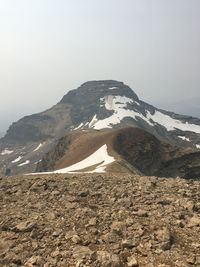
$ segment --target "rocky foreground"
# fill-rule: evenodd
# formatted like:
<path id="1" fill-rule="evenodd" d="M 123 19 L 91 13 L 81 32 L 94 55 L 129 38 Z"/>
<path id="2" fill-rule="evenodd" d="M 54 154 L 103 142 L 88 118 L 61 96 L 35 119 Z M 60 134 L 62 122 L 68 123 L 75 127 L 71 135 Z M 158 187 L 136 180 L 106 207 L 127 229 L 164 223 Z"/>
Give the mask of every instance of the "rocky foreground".
<path id="1" fill-rule="evenodd" d="M 158 267 L 177 266 L 181 267 L 192 266 L 200 266 L 200 181 L 185 180 L 179 178 L 173 179 L 133 176 L 84 174 L 86 175 L 59 175 L 8 177 L 0 177 L 0 266 L 24 266 L 28 267 L 35 266 L 49 267 L 54 266 L 62 267 L 81 266 L 109 267 L 134 266 Z"/>

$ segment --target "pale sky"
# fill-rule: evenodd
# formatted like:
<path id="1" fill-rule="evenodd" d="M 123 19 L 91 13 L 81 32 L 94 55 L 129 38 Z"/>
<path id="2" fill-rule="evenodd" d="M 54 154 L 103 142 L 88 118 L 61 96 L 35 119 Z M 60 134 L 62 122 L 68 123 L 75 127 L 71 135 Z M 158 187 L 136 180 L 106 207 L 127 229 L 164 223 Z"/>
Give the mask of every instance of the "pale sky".
<path id="1" fill-rule="evenodd" d="M 162 104 L 200 98 L 200 0 L 194 0 L 0 0 L 0 131 L 5 130 L 11 122 L 15 121 L 23 116 L 49 108 L 61 99 L 70 89 L 74 89 L 88 80 L 111 79 L 122 81 L 131 86 L 141 99 L 154 104 Z"/>

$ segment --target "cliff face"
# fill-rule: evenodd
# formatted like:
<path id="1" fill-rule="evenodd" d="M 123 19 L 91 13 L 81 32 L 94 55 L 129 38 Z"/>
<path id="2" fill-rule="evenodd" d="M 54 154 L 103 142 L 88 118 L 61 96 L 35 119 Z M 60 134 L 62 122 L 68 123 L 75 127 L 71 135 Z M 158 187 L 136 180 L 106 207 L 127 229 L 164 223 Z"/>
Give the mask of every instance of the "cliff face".
<path id="1" fill-rule="evenodd" d="M 49 139 L 55 139 L 61 137 L 66 130 L 71 124 L 70 115 L 70 106 L 62 104 L 57 104 L 50 109 L 46 111 L 40 113 L 27 116 L 12 124 L 9 128 L 6 134 L 3 139 L 1 139 L 0 143 L 3 143 L 9 146 L 10 144 L 19 145 L 25 145 L 31 142 L 42 142 Z"/>
<path id="2" fill-rule="evenodd" d="M 40 172 L 51 171 L 55 170 L 55 166 L 57 162 L 58 161 L 65 155 L 66 151 L 71 143 L 71 139 L 69 135 L 68 137 L 62 137 L 54 147 L 54 148 L 47 152 L 40 162 L 37 163 L 36 172 Z"/>

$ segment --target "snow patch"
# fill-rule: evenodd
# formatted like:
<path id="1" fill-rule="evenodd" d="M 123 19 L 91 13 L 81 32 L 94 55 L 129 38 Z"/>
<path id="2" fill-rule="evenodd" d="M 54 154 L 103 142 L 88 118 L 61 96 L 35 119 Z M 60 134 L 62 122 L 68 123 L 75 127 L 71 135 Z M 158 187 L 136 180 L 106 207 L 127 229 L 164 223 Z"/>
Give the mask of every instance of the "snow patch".
<path id="1" fill-rule="evenodd" d="M 89 122 L 83 123 L 84 122 L 80 123 L 77 127 L 74 128 L 74 126 L 70 127 L 71 130 L 77 130 L 87 126 L 88 124 L 89 126 Z M 93 119 L 95 119 L 94 116 Z M 92 123 L 92 122 L 91 121 L 91 123 Z"/>
<path id="2" fill-rule="evenodd" d="M 4 149 L 1 153 L 1 155 L 8 155 L 13 153 L 15 151 L 11 150 L 10 150 L 6 148 L 7 149 Z"/>
<path id="3" fill-rule="evenodd" d="M 80 171 L 81 170 L 95 165 L 99 165 L 94 170 L 90 172 L 105 172 L 106 165 L 107 165 L 115 161 L 114 157 L 109 156 L 107 150 L 107 145 L 103 145 L 102 147 L 85 159 L 81 161 L 66 168 L 61 169 L 54 172 L 55 173 L 64 173 Z"/>
<path id="4" fill-rule="evenodd" d="M 199 149 L 200 149 L 200 145 L 196 144 L 196 148 Z"/>
<path id="5" fill-rule="evenodd" d="M 40 149 L 43 145 L 41 142 L 33 151 L 34 152 Z"/>
<path id="6" fill-rule="evenodd" d="M 162 113 L 156 110 L 154 114 L 151 114 L 148 110 L 147 112 L 147 118 L 153 120 L 154 122 L 159 124 L 165 127 L 168 131 L 172 131 L 178 129 L 182 130 L 183 131 L 189 131 L 193 132 L 200 133 L 200 125 L 193 124 L 189 124 L 188 122 L 183 123 L 182 121 L 171 118 L 170 116 Z"/>
<path id="7" fill-rule="evenodd" d="M 134 100 L 135 103 L 139 106 L 140 106 L 140 103 Z"/>
<path id="8" fill-rule="evenodd" d="M 178 138 L 182 139 L 182 140 L 190 142 L 190 139 L 184 136 L 178 136 Z"/>
<path id="9" fill-rule="evenodd" d="M 139 117 L 146 121 L 149 124 L 153 126 L 153 124 L 142 114 L 133 110 L 131 110 L 127 108 L 127 104 L 133 104 L 133 100 L 127 97 L 123 96 L 115 96 L 109 95 L 105 97 L 100 99 L 104 104 L 105 108 L 108 110 L 112 110 L 115 112 L 110 116 L 102 120 L 97 120 L 96 113 L 89 125 L 89 128 L 93 128 L 97 130 L 105 128 L 112 128 L 112 125 L 115 125 L 120 123 L 122 119 L 126 118 L 124 117 L 129 117 L 133 118 L 137 120 L 138 118 Z"/>
<path id="10" fill-rule="evenodd" d="M 82 122 L 80 125 L 73 129 L 74 130 L 80 129 L 83 125 L 84 127 L 84 124 Z"/>
<path id="11" fill-rule="evenodd" d="M 33 163 L 35 165 L 42 161 L 42 159 L 39 160 Z"/>
<path id="12" fill-rule="evenodd" d="M 101 147 L 95 152 L 88 157 L 81 161 L 68 167 L 58 170 L 51 172 L 47 172 L 37 173 L 39 174 L 43 174 L 62 173 L 75 173 L 73 172 L 79 173 L 83 173 L 81 172 L 88 173 L 100 173 L 105 172 L 106 166 L 111 163 L 115 161 L 115 158 L 109 155 L 107 150 L 107 146 L 106 144 Z M 90 171 L 86 171 L 86 172 L 80 170 L 94 166 L 95 165 L 97 165 L 94 170 Z M 34 174 L 36 173 L 31 173 Z"/>
<path id="13" fill-rule="evenodd" d="M 109 87 L 111 88 L 107 88 L 110 90 L 118 89 L 118 87 Z"/>
<path id="14" fill-rule="evenodd" d="M 92 119 L 90 123 L 88 124 L 89 128 L 92 128 L 94 124 L 98 121 L 96 115 L 97 114 L 95 114 Z"/>
<path id="15" fill-rule="evenodd" d="M 19 157 L 12 161 L 12 163 L 16 163 L 20 161 L 20 160 L 24 157 L 20 156 Z"/>
<path id="16" fill-rule="evenodd" d="M 27 160 L 26 161 L 18 165 L 19 167 L 29 164 L 30 162 L 31 161 Z"/>

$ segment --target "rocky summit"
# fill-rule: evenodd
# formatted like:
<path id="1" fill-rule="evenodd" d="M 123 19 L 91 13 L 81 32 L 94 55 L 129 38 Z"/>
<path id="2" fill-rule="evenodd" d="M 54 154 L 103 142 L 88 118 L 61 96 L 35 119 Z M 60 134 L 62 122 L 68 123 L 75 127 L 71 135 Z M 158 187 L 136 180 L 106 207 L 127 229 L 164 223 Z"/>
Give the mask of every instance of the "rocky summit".
<path id="1" fill-rule="evenodd" d="M 166 178 L 150 177 L 134 175 L 94 174 L 70 175 L 51 174 L 47 175 L 24 176 L 0 178 L 0 267 L 16 267 L 20 266 L 31 267 L 37 266 L 46 267 L 83 267 L 87 266 L 98 267 L 183 267 L 200 266 L 200 181 Z"/>
<path id="2" fill-rule="evenodd" d="M 189 150 L 192 153 L 198 152 L 200 148 L 200 119 L 182 115 L 159 109 L 142 101 L 130 87 L 122 82 L 111 80 L 103 80 L 99 81 L 90 81 L 83 84 L 79 87 L 68 92 L 61 100 L 61 101 L 49 109 L 40 113 L 27 116 L 12 124 L 4 137 L 0 139 L 0 170 L 2 174 L 8 173 L 19 174 L 35 172 L 37 168 L 38 162 L 41 162 L 48 152 L 55 148 L 55 147 L 65 135 L 79 131 L 80 135 L 84 132 L 111 131 L 128 127 L 140 128 L 154 136 L 159 140 L 185 149 L 187 155 Z M 199 165 L 196 166 L 195 177 L 199 172 Z M 182 160 L 177 162 L 182 169 Z"/>

